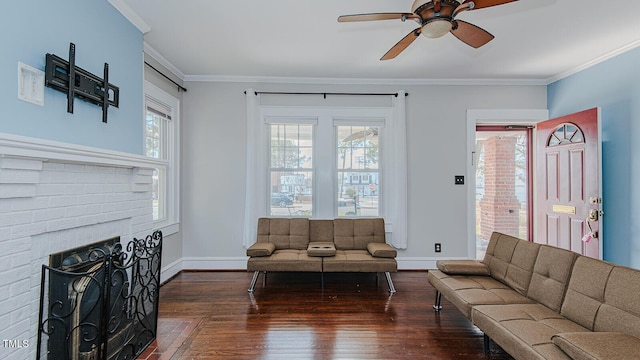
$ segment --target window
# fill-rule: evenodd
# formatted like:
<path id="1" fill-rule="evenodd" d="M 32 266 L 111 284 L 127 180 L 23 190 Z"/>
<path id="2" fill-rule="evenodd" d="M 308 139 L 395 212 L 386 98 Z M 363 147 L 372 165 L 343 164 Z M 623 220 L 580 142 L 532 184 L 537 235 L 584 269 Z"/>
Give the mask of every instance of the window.
<path id="1" fill-rule="evenodd" d="M 177 224 L 178 220 L 178 147 L 178 130 L 179 100 L 150 83 L 145 82 L 145 101 L 144 134 L 144 155 L 155 160 L 154 165 L 152 190 L 153 216 L 154 223 L 159 227 Z"/>
<path id="2" fill-rule="evenodd" d="M 354 119 L 338 117 L 338 113 L 307 109 L 295 117 L 267 116 L 262 120 L 268 127 L 267 135 L 269 147 L 269 173 L 267 177 L 268 216 L 329 218 L 342 217 L 374 217 L 381 216 L 379 196 L 381 192 L 380 175 L 381 160 L 379 139 L 385 123 L 385 117 L 361 117 Z M 321 180 L 316 182 L 318 175 Z"/>
<path id="3" fill-rule="evenodd" d="M 337 211 L 337 216 L 379 216 L 379 194 L 380 190 L 378 181 L 380 177 L 379 168 L 380 163 L 379 154 L 379 139 L 380 127 L 342 125 L 337 127 L 337 176 L 338 180 Z"/>
<path id="4" fill-rule="evenodd" d="M 547 142 L 547 146 L 550 147 L 584 142 L 584 136 L 582 132 L 576 125 L 568 123 L 560 125 L 550 136 Z"/>
<path id="5" fill-rule="evenodd" d="M 283 215 L 311 216 L 312 212 L 313 188 L 313 125 L 294 123 L 275 123 L 270 125 L 270 167 L 269 188 L 271 193 L 270 202 L 270 215 L 274 216 Z"/>
<path id="6" fill-rule="evenodd" d="M 258 218 L 266 216 L 307 217 L 318 219 L 332 219 L 338 217 L 384 217 L 389 242 L 401 250 L 407 247 L 406 215 L 407 211 L 406 129 L 405 91 L 381 100 L 381 106 L 328 106 L 262 105 L 259 93 L 251 89 L 245 91 L 247 103 L 247 145 L 243 244 L 246 248 L 255 242 Z"/>

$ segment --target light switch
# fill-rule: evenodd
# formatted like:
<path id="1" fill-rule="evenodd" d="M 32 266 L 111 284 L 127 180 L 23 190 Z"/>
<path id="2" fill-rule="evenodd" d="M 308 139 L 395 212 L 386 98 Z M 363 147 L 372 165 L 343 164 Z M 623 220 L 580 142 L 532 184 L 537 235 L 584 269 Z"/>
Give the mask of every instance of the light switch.
<path id="1" fill-rule="evenodd" d="M 18 99 L 42 106 L 44 106 L 44 87 L 45 73 L 42 71 L 21 62 L 18 62 Z"/>

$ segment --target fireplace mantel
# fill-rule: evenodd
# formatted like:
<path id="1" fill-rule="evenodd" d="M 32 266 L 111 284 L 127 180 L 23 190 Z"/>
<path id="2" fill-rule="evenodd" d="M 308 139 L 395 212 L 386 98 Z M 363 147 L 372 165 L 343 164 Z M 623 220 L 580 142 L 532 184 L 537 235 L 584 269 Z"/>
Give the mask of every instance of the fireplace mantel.
<path id="1" fill-rule="evenodd" d="M 28 158 L 46 161 L 52 160 L 55 161 L 109 166 L 154 168 L 154 165 L 161 164 L 159 161 L 140 155 L 103 149 L 92 147 L 16 135 L 4 133 L 0 133 L 0 156 L 5 157 Z"/>
<path id="2" fill-rule="evenodd" d="M 35 355 L 41 266 L 48 263 L 49 254 L 75 248 L 116 236 L 126 241 L 136 238 L 142 238 L 154 230 L 152 202 L 153 168 L 158 165 L 157 161 L 139 155 L 10 134 L 0 133 L 0 247 L 4 250 L 0 257 L 0 287 L 8 291 L 7 298 L 13 300 L 0 303 L 0 314 L 13 314 L 11 325 L 0 331 L 0 336 L 17 344 L 29 344 L 33 346 L 18 348 L 0 348 L 1 358 L 33 359 Z"/>

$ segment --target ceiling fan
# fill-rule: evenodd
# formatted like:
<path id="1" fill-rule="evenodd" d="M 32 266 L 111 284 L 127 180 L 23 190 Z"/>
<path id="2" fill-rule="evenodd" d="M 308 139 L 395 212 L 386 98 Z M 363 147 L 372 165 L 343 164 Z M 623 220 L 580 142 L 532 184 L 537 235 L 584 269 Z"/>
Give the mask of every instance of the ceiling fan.
<path id="1" fill-rule="evenodd" d="M 420 26 L 409 33 L 389 50 L 380 60 L 386 60 L 395 58 L 404 50 L 421 34 L 429 38 L 436 38 L 441 37 L 450 32 L 460 40 L 477 49 L 492 40 L 494 36 L 485 30 L 479 27 L 464 21 L 455 19 L 458 14 L 465 11 L 484 8 L 509 3 L 518 0 L 415 0 L 412 6 L 411 13 L 380 13 L 345 15 L 339 17 L 337 22 L 350 22 L 384 20 L 395 20 L 400 19 L 401 21 L 412 20 L 416 21 Z"/>

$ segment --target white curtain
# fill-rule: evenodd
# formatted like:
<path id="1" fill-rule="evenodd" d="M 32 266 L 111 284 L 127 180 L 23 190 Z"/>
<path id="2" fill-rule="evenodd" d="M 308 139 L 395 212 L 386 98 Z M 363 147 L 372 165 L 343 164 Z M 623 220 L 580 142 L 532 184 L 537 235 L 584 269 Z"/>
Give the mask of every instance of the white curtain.
<path id="1" fill-rule="evenodd" d="M 267 180 L 265 164 L 265 156 L 266 132 L 265 125 L 262 123 L 259 112 L 259 105 L 260 101 L 259 96 L 254 89 L 246 89 L 247 139 L 246 169 L 245 202 L 243 241 L 243 246 L 248 247 L 256 242 L 257 236 L 257 219 L 266 215 L 265 213 L 266 189 L 265 185 Z"/>
<path id="2" fill-rule="evenodd" d="M 407 234 L 407 156 L 406 133 L 406 91 L 402 90 L 397 93 L 392 100 L 392 118 L 387 125 L 385 130 L 385 134 L 388 140 L 389 147 L 384 149 L 384 164 L 383 168 L 385 189 L 383 195 L 383 202 L 385 209 L 385 215 L 386 221 L 391 230 L 391 235 L 388 241 L 395 247 L 399 249 L 406 249 L 408 245 Z"/>

